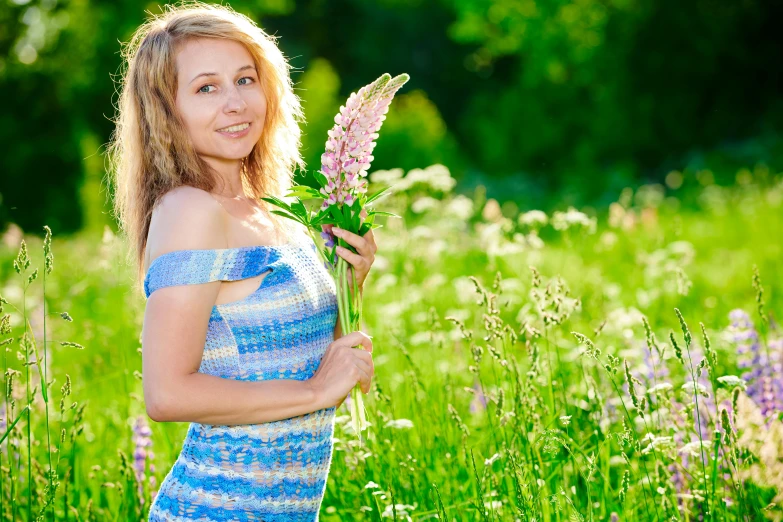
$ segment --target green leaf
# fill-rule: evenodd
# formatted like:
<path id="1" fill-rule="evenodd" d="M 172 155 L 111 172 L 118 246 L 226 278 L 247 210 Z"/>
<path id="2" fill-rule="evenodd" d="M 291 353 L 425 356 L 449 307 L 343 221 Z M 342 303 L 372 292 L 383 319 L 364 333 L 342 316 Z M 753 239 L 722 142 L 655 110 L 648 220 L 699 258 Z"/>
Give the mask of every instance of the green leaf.
<path id="1" fill-rule="evenodd" d="M 328 183 L 326 176 L 319 171 L 314 172 L 314 174 L 315 178 L 322 187 L 325 187 Z"/>
<path id="2" fill-rule="evenodd" d="M 358 202 L 354 202 L 354 204 L 351 208 L 352 215 L 351 224 L 351 230 L 358 230 L 361 222 L 361 218 L 360 214 L 362 209 Z"/>
<path id="3" fill-rule="evenodd" d="M 291 207 L 286 203 L 282 200 L 274 196 L 270 196 L 266 197 L 259 198 L 262 200 L 274 205 L 285 209 L 291 212 Z"/>
<path id="4" fill-rule="evenodd" d="M 335 221 L 339 228 L 344 228 L 343 217 L 337 205 L 330 205 L 328 208 Z"/>
<path id="5" fill-rule="evenodd" d="M 397 215 L 389 212 L 377 211 L 371 211 L 372 215 L 386 216 L 399 218 L 401 217 Z M 367 213 L 370 214 L 370 212 Z"/>
<path id="6" fill-rule="evenodd" d="M 391 186 L 388 186 L 377 192 L 368 198 L 364 205 L 366 205 L 376 200 L 382 195 L 392 188 Z"/>
<path id="7" fill-rule="evenodd" d="M 275 210 L 271 210 L 270 212 L 287 218 L 293 220 L 306 226 L 307 226 L 307 224 L 302 222 L 302 220 L 297 216 L 296 216 L 284 211 Z"/>
<path id="8" fill-rule="evenodd" d="M 368 216 L 362 224 L 358 235 L 362 236 L 368 232 L 369 230 L 373 228 L 374 220 L 374 214 L 368 214 Z"/>
<path id="9" fill-rule="evenodd" d="M 353 227 L 353 222 L 351 214 L 351 207 L 346 204 L 343 204 L 342 208 L 344 219 L 343 223 L 347 226 L 343 227 L 352 232 L 356 231 L 354 225 Z"/>
<path id="10" fill-rule="evenodd" d="M 315 227 L 324 224 L 324 221 L 329 218 L 329 213 L 327 209 L 322 209 L 315 217 L 310 220 L 311 226 Z"/>
<path id="11" fill-rule="evenodd" d="M 301 218 L 305 222 L 309 222 L 309 212 L 301 200 L 297 199 L 291 204 L 291 209 L 293 213 Z"/>
<path id="12" fill-rule="evenodd" d="M 326 197 L 317 190 L 311 187 L 303 185 L 296 185 L 290 189 L 287 196 L 299 198 L 307 200 L 310 199 L 323 199 Z"/>

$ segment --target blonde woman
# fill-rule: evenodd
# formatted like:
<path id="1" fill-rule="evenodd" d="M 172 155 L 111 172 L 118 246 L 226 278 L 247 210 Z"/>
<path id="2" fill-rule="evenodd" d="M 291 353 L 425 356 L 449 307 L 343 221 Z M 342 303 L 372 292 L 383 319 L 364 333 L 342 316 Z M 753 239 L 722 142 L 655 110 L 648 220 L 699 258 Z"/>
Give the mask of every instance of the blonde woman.
<path id="1" fill-rule="evenodd" d="M 114 210 L 130 242 L 147 301 L 142 334 L 144 395 L 148 415 L 158 422 L 191 422 L 179 456 L 163 481 L 151 507 L 148 520 L 205 521 L 262 520 L 268 522 L 317 521 L 331 462 L 335 410 L 358 382 L 367 394 L 374 373 L 371 339 L 362 332 L 340 333 L 334 283 L 318 256 L 315 245 L 303 229 L 281 222 L 259 198 L 269 194 L 282 196 L 290 185 L 293 167 L 304 165 L 299 152 L 301 107 L 293 91 L 288 64 L 274 40 L 248 18 L 222 6 L 193 3 L 174 6 L 143 24 L 127 44 L 116 128 L 110 148 L 116 192 Z M 373 263 L 376 244 L 371 230 L 363 237 L 346 232 L 342 235 L 359 253 L 340 253 L 351 264 L 361 288 Z"/>

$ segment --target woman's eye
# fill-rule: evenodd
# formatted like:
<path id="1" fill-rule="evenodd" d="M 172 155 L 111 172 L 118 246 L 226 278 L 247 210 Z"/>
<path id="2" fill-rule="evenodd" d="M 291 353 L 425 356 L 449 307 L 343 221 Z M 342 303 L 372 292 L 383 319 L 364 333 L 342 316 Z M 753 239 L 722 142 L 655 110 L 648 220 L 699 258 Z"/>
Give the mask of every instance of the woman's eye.
<path id="1" fill-rule="evenodd" d="M 212 84 L 208 84 L 203 86 L 196 92 L 203 93 L 210 93 L 213 91 L 204 91 L 205 88 L 213 86 Z M 247 79 L 251 81 L 250 83 L 243 83 L 240 85 L 248 85 L 251 83 L 255 82 L 254 78 L 250 77 L 244 77 L 239 79 L 240 82 L 245 79 Z"/>

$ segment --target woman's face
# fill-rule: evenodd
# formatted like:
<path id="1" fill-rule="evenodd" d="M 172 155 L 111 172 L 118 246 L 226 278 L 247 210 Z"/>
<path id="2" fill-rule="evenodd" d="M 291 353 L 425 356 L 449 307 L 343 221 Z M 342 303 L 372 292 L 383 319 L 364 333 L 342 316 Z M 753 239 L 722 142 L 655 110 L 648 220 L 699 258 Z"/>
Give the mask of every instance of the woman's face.
<path id="1" fill-rule="evenodd" d="M 265 120 L 266 100 L 252 56 L 243 45 L 235 41 L 210 38 L 190 39 L 180 47 L 176 56 L 178 83 L 176 104 L 197 153 L 209 163 L 216 167 L 236 164 L 237 160 L 247 157 L 260 138 Z"/>

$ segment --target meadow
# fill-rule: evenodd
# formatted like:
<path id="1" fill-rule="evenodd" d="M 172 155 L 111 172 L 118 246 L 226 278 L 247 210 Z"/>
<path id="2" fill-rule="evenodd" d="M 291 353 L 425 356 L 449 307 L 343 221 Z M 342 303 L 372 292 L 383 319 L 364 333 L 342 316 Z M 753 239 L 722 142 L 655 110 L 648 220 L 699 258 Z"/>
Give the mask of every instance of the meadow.
<path id="1" fill-rule="evenodd" d="M 364 292 L 364 331 L 373 336 L 376 373 L 373 390 L 365 399 L 371 425 L 362 445 L 349 426 L 347 401 L 337 412 L 333 461 L 320 517 L 325 522 L 348 520 L 551 521 L 580 520 L 783 520 L 783 333 L 780 326 L 783 244 L 783 177 L 759 165 L 738 171 L 733 186 L 717 186 L 707 171 L 670 172 L 665 183 L 626 188 L 608 208 L 567 209 L 549 214 L 488 199 L 481 188 L 468 195 L 456 194 L 448 168 L 436 164 L 425 169 L 376 171 L 370 175 L 370 190 L 390 184 L 396 188 L 377 207 L 400 215 L 375 231 L 379 251 Z M 107 227 L 103 235 L 25 237 L 10 227 L 0 245 L 0 344 L 3 348 L 3 399 L 0 405 L 0 520 L 144 521 L 156 489 L 178 455 L 188 424 L 154 423 L 146 417 L 142 391 L 140 336 L 145 297 L 136 289 L 123 241 Z"/>

